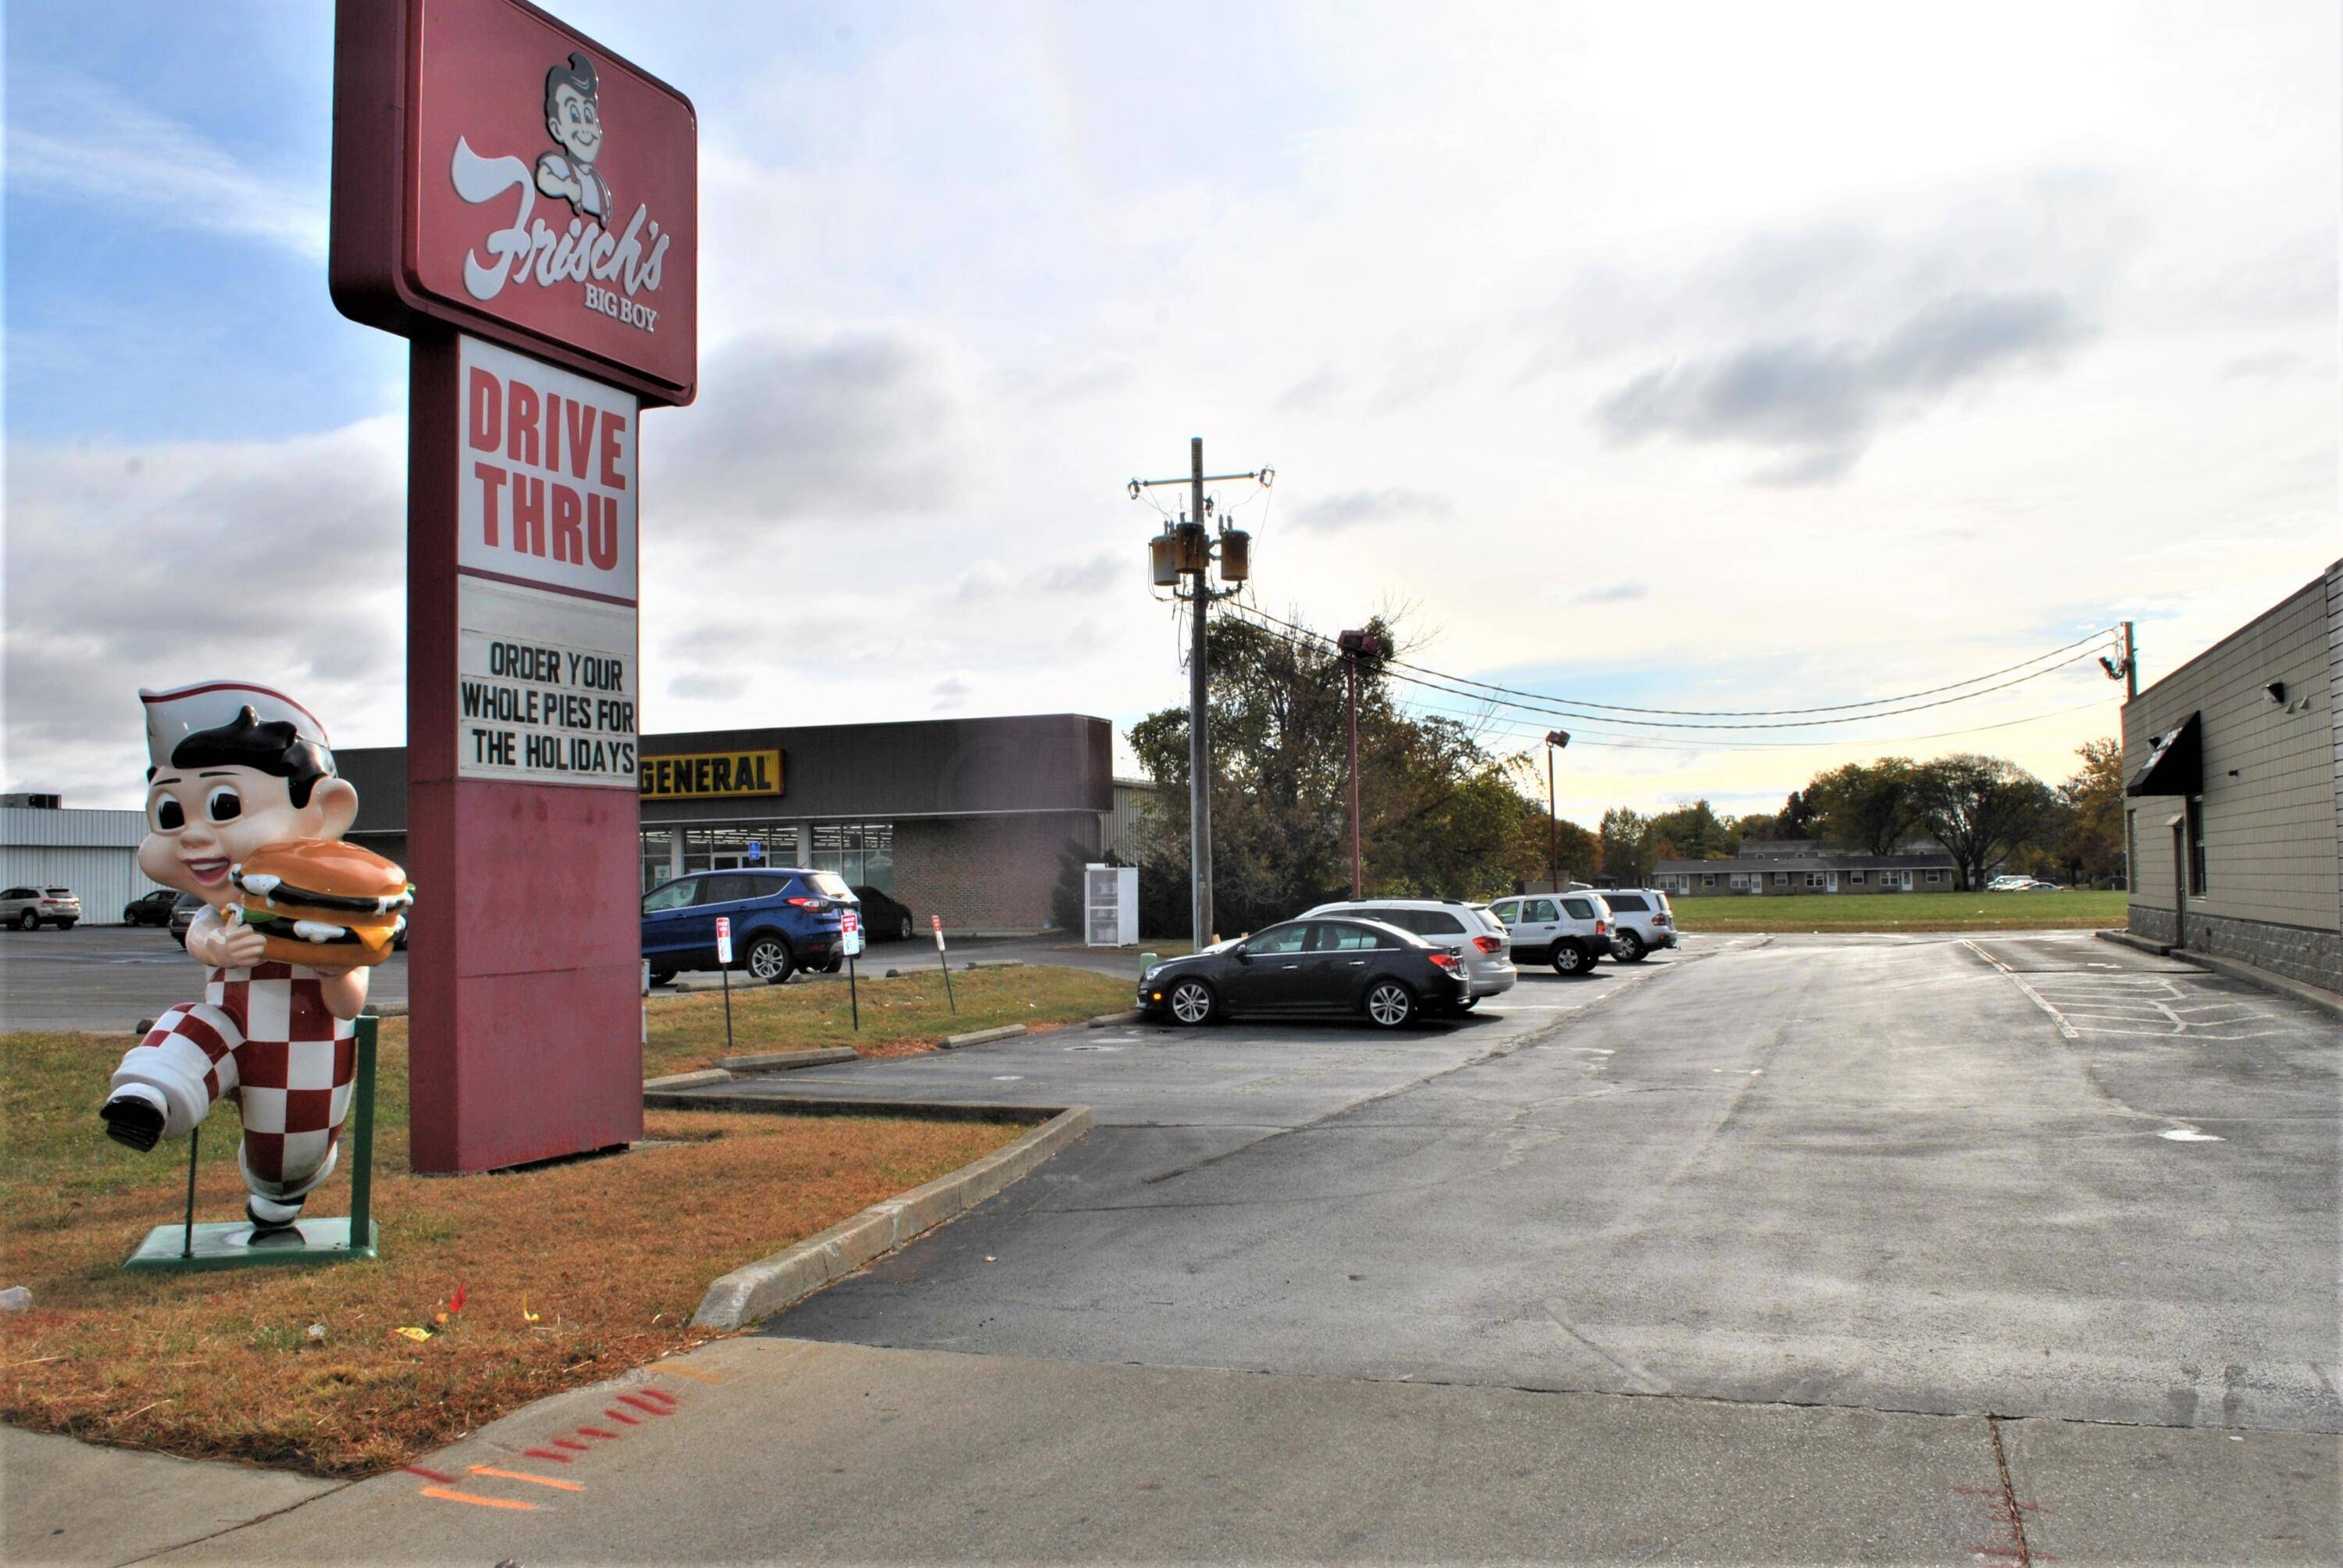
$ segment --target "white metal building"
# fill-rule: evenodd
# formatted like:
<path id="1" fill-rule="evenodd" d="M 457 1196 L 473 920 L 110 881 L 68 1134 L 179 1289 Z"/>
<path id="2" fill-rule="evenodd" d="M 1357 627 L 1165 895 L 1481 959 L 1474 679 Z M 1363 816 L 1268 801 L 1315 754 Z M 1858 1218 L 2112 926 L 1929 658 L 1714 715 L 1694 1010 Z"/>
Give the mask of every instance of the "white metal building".
<path id="1" fill-rule="evenodd" d="M 80 897 L 85 922 L 116 924 L 126 902 L 158 887 L 144 876 L 136 863 L 136 849 L 148 830 L 144 812 L 134 809 L 71 809 L 10 805 L 0 808 L 0 886 L 65 886 Z"/>

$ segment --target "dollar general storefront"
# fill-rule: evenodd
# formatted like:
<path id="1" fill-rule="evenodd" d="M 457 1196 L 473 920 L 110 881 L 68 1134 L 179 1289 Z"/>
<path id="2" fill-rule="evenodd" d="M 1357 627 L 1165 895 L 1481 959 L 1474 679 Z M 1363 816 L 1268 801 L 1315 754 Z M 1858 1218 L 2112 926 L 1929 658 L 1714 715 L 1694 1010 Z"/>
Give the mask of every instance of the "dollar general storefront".
<path id="1" fill-rule="evenodd" d="M 639 783 L 644 887 L 684 872 L 761 866 L 801 866 L 834 871 L 853 886 L 874 887 L 910 908 L 922 922 L 932 913 L 952 932 L 1028 932 L 1046 926 L 1061 853 L 1071 843 L 1092 859 L 1104 848 L 1114 807 L 1111 728 L 1102 718 L 1061 714 L 891 723 L 729 729 L 641 736 Z M 351 838 L 397 860 L 405 858 L 406 774 L 403 747 L 337 751 L 341 770 L 358 789 L 361 810 Z"/>

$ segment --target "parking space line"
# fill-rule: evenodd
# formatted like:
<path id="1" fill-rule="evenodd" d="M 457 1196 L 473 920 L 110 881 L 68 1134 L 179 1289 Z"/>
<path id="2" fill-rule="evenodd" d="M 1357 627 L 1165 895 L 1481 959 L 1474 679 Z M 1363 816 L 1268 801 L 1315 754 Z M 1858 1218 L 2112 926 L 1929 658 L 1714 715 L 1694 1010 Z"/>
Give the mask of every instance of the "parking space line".
<path id="1" fill-rule="evenodd" d="M 2054 1005 L 2013 969 L 1972 940 L 1965 938 L 1962 944 L 2009 979 L 2053 1020 L 2062 1037 L 2069 1040 L 2079 1040 L 2080 1033 Z"/>

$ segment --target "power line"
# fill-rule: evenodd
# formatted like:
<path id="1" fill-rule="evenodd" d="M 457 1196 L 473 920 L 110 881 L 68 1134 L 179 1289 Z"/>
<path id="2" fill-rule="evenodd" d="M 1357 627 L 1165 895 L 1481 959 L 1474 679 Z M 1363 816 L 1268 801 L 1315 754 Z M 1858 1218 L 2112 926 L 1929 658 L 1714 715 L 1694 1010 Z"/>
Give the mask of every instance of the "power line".
<path id="1" fill-rule="evenodd" d="M 2104 699 L 2095 698 L 2085 702 L 2020 718 L 1950 731 L 1878 738 L 1850 736 L 1830 739 L 1687 741 L 1634 738 L 1605 739 L 1605 732 L 1572 731 L 1573 748 L 1583 745 L 1624 749 L 1696 754 L 1729 749 L 1759 752 L 1792 748 L 1893 747 L 1922 741 L 1954 739 L 2044 721 L 2101 706 Z M 1466 721 L 1485 717 L 1438 709 L 1409 698 L 1406 710 L 1423 716 Z M 1491 730 L 1497 738 L 1523 741 L 1533 748 L 1544 739 L 1542 731 L 1500 728 Z"/>
<path id="2" fill-rule="evenodd" d="M 1562 698 L 1440 672 L 1393 658 L 1383 662 L 1480 689 L 1536 699 L 1540 702 L 1604 710 L 1613 713 L 1633 713 L 1703 718 L 1775 717 L 1816 713 L 1842 712 L 1859 708 L 1875 708 L 1949 691 L 1994 678 L 2089 645 L 2116 631 L 2112 626 L 2097 629 L 2068 644 L 1992 672 L 1936 688 L 1860 701 L 1798 709 L 1737 710 L 1675 709 L 1607 704 L 1584 699 Z M 1320 643 L 1327 641 L 1323 635 L 1275 616 L 1251 603 L 1240 603 L 1236 608 Z M 1815 720 L 1818 723 L 1853 720 Z M 1669 728 L 1707 728 L 1689 725 Z"/>
<path id="3" fill-rule="evenodd" d="M 1951 705 L 2018 686 L 2094 657 L 2083 651 L 2055 664 L 1996 685 L 1926 702 L 1835 718 L 1779 719 L 1763 722 L 1696 723 L 1624 717 L 1626 713 L 1700 711 L 1633 709 L 1547 698 L 1526 703 L 1509 697 L 1483 696 L 1483 692 L 1516 692 L 1511 689 L 1456 677 L 1394 658 L 1383 660 L 1383 672 L 1391 678 L 1472 700 L 1539 715 L 1675 731 L 1720 729 L 1739 730 L 1813 728 L 1825 725 L 1857 723 Z M 1334 645 L 1321 634 L 1271 615 L 1252 605 L 1232 601 L 1231 608 L 1310 639 L 1307 645 L 1330 649 Z M 2099 633 L 2038 657 L 2029 663 L 2067 653 L 2094 640 Z M 1832 711 L 1823 709 L 1745 711 L 1753 712 L 1797 713 Z M 1421 672 L 1416 675 L 1392 674 L 1393 668 Z M 1607 711 L 1594 714 L 1582 709 L 1600 708 Z M 1891 698 L 1875 700 L 1882 703 L 1904 700 Z M 1976 680 L 1992 679 L 1992 676 L 1975 677 Z M 1516 691 L 1517 696 L 1537 696 Z M 2024 663 L 2008 668 L 2025 668 Z"/>

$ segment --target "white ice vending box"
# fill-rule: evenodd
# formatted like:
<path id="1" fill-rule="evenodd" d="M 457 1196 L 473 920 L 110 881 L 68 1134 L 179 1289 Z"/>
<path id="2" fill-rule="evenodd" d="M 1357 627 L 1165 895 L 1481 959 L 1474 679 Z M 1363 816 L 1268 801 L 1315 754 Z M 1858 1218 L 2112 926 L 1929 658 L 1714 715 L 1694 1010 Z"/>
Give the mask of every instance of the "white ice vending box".
<path id="1" fill-rule="evenodd" d="M 1085 867 L 1085 905 L 1086 945 L 1093 947 L 1117 947 L 1131 945 L 1138 940 L 1137 868 L 1091 863 Z"/>

